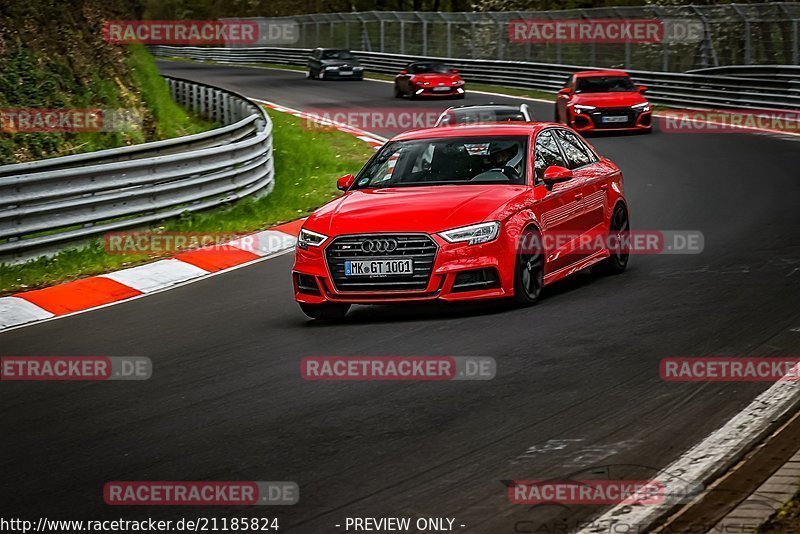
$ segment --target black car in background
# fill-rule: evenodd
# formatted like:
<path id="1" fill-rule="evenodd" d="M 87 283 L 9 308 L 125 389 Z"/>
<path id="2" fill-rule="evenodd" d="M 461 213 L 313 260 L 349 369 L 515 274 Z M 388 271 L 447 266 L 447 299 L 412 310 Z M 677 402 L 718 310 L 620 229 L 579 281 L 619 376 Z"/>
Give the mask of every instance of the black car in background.
<path id="1" fill-rule="evenodd" d="M 317 48 L 312 51 L 308 61 L 308 68 L 307 77 L 313 79 L 350 79 L 363 80 L 363 68 L 355 57 L 349 50 L 341 49 Z"/>

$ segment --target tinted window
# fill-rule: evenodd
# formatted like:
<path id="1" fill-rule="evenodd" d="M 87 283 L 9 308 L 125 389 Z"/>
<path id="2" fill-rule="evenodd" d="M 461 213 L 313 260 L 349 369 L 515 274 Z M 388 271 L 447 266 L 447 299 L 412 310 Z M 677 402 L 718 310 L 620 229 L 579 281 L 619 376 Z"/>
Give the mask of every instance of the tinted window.
<path id="1" fill-rule="evenodd" d="M 615 76 L 611 77 L 597 76 L 577 78 L 576 93 L 594 93 L 617 92 L 629 92 L 636 91 L 630 78 L 626 76 Z"/>
<path id="2" fill-rule="evenodd" d="M 448 124 L 468 124 L 483 123 L 506 122 L 518 122 L 526 120 L 522 112 L 517 108 L 500 109 L 484 108 L 467 109 L 453 110 Z"/>
<path id="3" fill-rule="evenodd" d="M 555 131 L 569 163 L 569 168 L 572 169 L 583 166 L 596 161 L 595 157 L 591 151 L 579 137 L 570 131 L 560 129 Z"/>
<path id="4" fill-rule="evenodd" d="M 354 59 L 354 57 L 349 51 L 343 50 L 324 50 L 322 59 L 334 59 L 345 60 Z"/>
<path id="5" fill-rule="evenodd" d="M 537 180 L 541 180 L 546 168 L 553 165 L 567 167 L 567 163 L 564 160 L 559 149 L 558 143 L 549 129 L 539 133 L 536 139 L 535 146 L 535 152 L 534 169 Z"/>
<path id="6" fill-rule="evenodd" d="M 493 183 L 504 184 L 524 184 L 526 172 L 527 137 L 521 136 L 491 136 L 482 137 L 440 138 L 393 142 L 386 144 L 357 177 L 355 188 L 367 188 L 458 184 L 464 185 Z"/>
<path id="7" fill-rule="evenodd" d="M 447 74 L 451 73 L 451 68 L 448 66 L 441 63 L 415 63 L 409 65 L 408 71 L 412 74 L 421 74 L 432 73 Z"/>

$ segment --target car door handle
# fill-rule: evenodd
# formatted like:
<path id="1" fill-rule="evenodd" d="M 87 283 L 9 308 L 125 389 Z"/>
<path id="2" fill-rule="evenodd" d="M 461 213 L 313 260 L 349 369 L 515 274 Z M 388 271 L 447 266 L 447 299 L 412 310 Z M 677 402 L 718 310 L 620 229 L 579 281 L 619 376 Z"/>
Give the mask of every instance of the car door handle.
<path id="1" fill-rule="evenodd" d="M 578 193 L 574 195 L 575 200 L 581 200 L 583 198 L 583 194 L 582 193 Z"/>
<path id="2" fill-rule="evenodd" d="M 607 184 L 603 184 L 600 186 L 600 190 L 602 191 L 606 191 L 608 189 L 608 185 Z"/>

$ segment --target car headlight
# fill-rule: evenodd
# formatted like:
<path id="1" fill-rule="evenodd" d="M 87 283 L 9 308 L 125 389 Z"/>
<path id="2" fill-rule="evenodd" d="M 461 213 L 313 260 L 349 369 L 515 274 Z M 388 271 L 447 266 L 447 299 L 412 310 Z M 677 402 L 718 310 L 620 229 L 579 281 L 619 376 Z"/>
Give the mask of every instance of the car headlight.
<path id="1" fill-rule="evenodd" d="M 455 85 L 453 86 L 459 85 L 463 85 L 464 83 L 464 81 L 462 80 L 459 80 L 451 82 L 451 85 Z"/>
<path id="2" fill-rule="evenodd" d="M 596 106 L 584 105 L 574 105 L 573 108 L 576 113 L 585 113 L 589 111 L 597 109 L 596 108 Z"/>
<path id="3" fill-rule="evenodd" d="M 363 67 L 358 66 L 356 66 L 354 67 L 353 68 L 354 71 L 359 71 L 363 70 Z"/>
<path id="4" fill-rule="evenodd" d="M 642 103 L 631 106 L 632 109 L 638 111 L 642 112 L 646 112 L 650 111 L 650 104 L 649 102 L 646 102 Z"/>
<path id="5" fill-rule="evenodd" d="M 482 223 L 458 228 L 439 233 L 440 236 L 450 243 L 454 243 L 467 241 L 469 245 L 484 243 L 494 240 L 498 235 L 500 227 L 500 222 L 494 222 Z"/>
<path id="6" fill-rule="evenodd" d="M 302 249 L 308 249 L 309 246 L 314 247 L 318 247 L 328 239 L 328 236 L 305 229 L 301 229 L 298 237 L 297 246 Z"/>

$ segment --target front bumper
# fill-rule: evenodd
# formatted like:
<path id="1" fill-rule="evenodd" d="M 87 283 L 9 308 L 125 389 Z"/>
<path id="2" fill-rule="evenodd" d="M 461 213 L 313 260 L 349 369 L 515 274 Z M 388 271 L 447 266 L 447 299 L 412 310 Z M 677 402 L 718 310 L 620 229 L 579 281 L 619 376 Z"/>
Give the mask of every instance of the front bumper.
<path id="1" fill-rule="evenodd" d="M 359 71 L 347 71 L 333 70 L 325 69 L 324 74 L 324 79 L 335 80 L 363 80 L 364 73 L 363 70 Z"/>
<path id="2" fill-rule="evenodd" d="M 599 108 L 594 110 L 577 113 L 570 108 L 570 125 L 577 131 L 582 133 L 608 131 L 650 131 L 652 127 L 652 111 L 641 112 L 628 108 Z M 626 117 L 624 122 L 608 122 L 608 118 L 613 118 L 620 121 L 619 117 Z"/>
<path id="3" fill-rule="evenodd" d="M 320 248 L 297 249 L 292 274 L 295 298 L 298 302 L 308 304 L 339 303 L 370 304 L 425 301 L 435 300 L 454 301 L 476 300 L 511 296 L 513 292 L 513 278 L 515 255 L 513 244 L 509 245 L 502 233 L 492 242 L 475 245 L 468 245 L 463 243 L 451 244 L 437 235 L 423 234 L 431 238 L 438 247 L 429 276 L 424 288 L 412 290 L 398 289 L 386 289 L 350 291 L 337 287 L 326 258 L 326 250 L 334 240 L 330 239 Z M 376 281 L 392 279 L 389 277 L 373 277 Z"/>
<path id="4" fill-rule="evenodd" d="M 413 86 L 413 94 L 417 97 L 422 97 L 426 98 L 430 97 L 434 98 L 439 97 L 451 98 L 465 94 L 465 89 L 464 85 L 459 86 Z"/>

